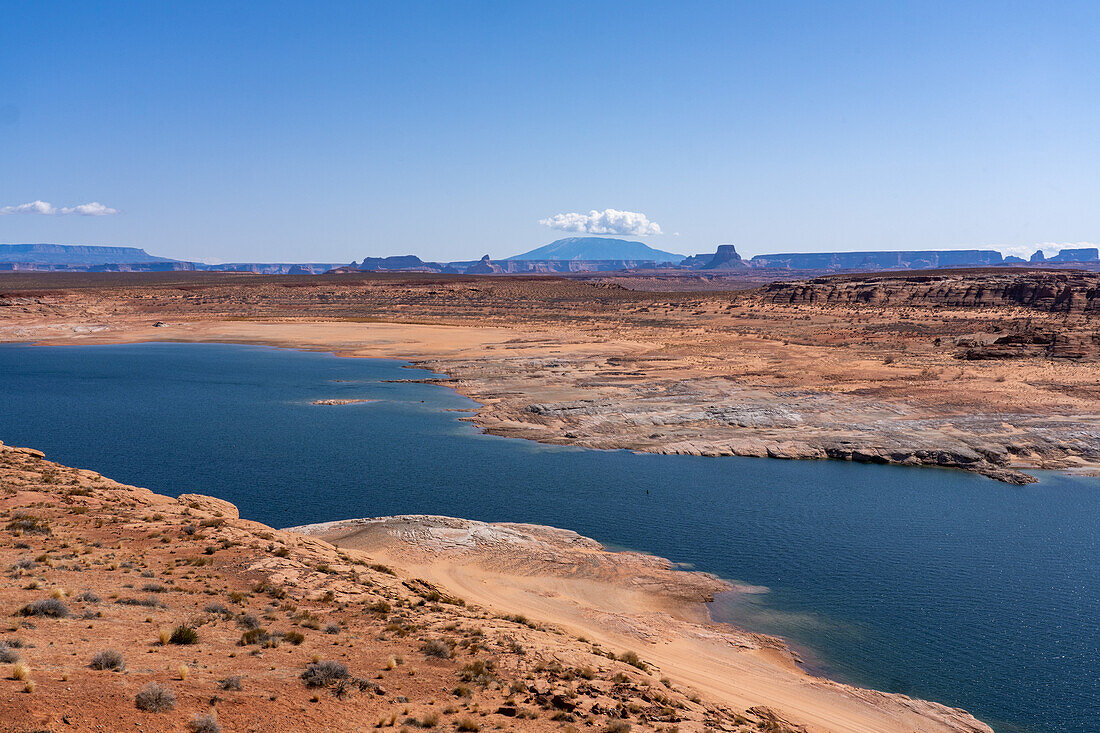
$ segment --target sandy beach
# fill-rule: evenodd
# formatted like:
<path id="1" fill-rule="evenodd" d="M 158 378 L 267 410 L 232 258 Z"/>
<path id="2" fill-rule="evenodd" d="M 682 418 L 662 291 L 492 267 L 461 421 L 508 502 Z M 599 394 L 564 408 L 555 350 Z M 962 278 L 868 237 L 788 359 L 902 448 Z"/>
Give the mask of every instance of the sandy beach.
<path id="1" fill-rule="evenodd" d="M 9 663 L 0 698 L 0 718 L 21 730 L 61 723 L 71 730 L 100 730 L 103 719 L 148 730 L 177 730 L 179 716 L 146 714 L 134 707 L 132 697 L 151 681 L 171 689 L 181 713 L 213 709 L 229 729 L 272 731 L 316 726 L 342 731 L 461 716 L 506 729 L 520 713 L 532 729 L 558 729 L 563 722 L 607 724 L 624 718 L 645 729 L 814 732 L 991 731 L 966 713 L 940 705 L 851 687 L 806 675 L 798 669 L 779 641 L 707 622 L 701 602 L 728 585 L 710 576 L 673 569 L 667 560 L 634 553 L 613 553 L 570 531 L 527 525 L 492 525 L 440 517 L 404 517 L 278 530 L 238 517 L 235 506 L 194 493 L 174 499 L 50 462 L 34 450 L 1 446 L 0 561 L 16 570 L 0 580 L 5 615 L 13 621 L 0 634 Z M 299 679 L 311 663 L 333 658 L 361 679 L 352 690 L 309 686 Z M 125 672 L 98 671 L 87 661 L 106 648 L 125 658 Z M 196 630 L 196 646 L 176 646 L 166 635 L 181 625 Z M 56 614 L 36 611 L 43 599 L 54 599 Z"/>

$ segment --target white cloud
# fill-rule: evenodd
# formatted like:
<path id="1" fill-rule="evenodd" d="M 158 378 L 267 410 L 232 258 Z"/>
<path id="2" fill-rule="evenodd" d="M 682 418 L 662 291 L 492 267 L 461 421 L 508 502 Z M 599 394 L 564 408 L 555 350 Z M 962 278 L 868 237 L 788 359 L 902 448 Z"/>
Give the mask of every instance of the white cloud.
<path id="1" fill-rule="evenodd" d="M 1087 242 L 1066 243 L 1046 242 L 1029 245 L 994 245 L 994 248 L 1006 256 L 1013 255 L 1028 260 L 1036 250 L 1041 250 L 1047 258 L 1056 255 L 1061 249 L 1068 249 L 1098 247 L 1098 244 Z"/>
<path id="2" fill-rule="evenodd" d="M 48 202 L 38 200 L 23 204 L 0 207 L 0 215 L 26 214 L 55 215 L 105 216 L 119 213 L 116 209 L 108 207 L 98 202 L 91 202 L 70 207 L 57 207 Z"/>
<path id="3" fill-rule="evenodd" d="M 637 236 L 658 235 L 662 233 L 659 225 L 649 220 L 644 213 L 606 209 L 602 211 L 592 210 L 588 214 L 574 213 L 559 214 L 539 220 L 540 224 L 556 230 L 594 234 L 613 234 Z"/>

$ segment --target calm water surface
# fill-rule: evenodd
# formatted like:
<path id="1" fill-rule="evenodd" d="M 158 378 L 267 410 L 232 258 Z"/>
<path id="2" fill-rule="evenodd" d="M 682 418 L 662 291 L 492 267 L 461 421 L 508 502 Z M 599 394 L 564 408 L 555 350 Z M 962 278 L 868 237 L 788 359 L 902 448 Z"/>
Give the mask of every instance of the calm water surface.
<path id="1" fill-rule="evenodd" d="M 840 463 L 642 455 L 565 448 L 482 435 L 455 411 L 474 404 L 440 386 L 383 382 L 422 376 L 394 361 L 342 359 L 326 354 L 230 345 L 145 344 L 85 347 L 0 346 L 0 441 L 43 449 L 49 458 L 168 494 L 202 492 L 230 500 L 248 517 L 276 526 L 397 513 L 433 513 L 485 520 L 534 522 L 569 528 L 613 545 L 647 551 L 767 590 L 759 594 L 718 599 L 714 616 L 789 638 L 820 668 L 847 681 L 963 706 L 1001 731 L 1083 732 L 1100 730 L 1100 481 L 1043 474 L 1040 484 L 1017 488 L 960 472 Z M 369 398 L 378 402 L 334 407 L 309 404 L 320 398 Z"/>

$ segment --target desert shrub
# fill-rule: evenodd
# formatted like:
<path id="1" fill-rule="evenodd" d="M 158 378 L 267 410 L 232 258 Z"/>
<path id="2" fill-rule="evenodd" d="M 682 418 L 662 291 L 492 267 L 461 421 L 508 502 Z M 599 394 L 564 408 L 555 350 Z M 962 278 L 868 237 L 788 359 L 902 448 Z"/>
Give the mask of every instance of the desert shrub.
<path id="1" fill-rule="evenodd" d="M 327 687 L 341 680 L 349 677 L 349 672 L 346 666 L 341 663 L 331 660 L 323 660 L 309 664 L 301 676 L 308 688 Z"/>
<path id="2" fill-rule="evenodd" d="M 84 591 L 75 597 L 75 600 L 79 602 L 92 603 L 100 603 L 101 599 L 98 595 L 91 591 Z"/>
<path id="3" fill-rule="evenodd" d="M 175 693 L 169 688 L 159 685 L 153 681 L 142 688 L 135 697 L 135 704 L 138 709 L 150 712 L 160 712 L 174 709 L 176 702 Z"/>
<path id="4" fill-rule="evenodd" d="M 368 566 L 373 570 L 396 577 L 396 573 L 392 569 L 387 566 L 380 564 L 375 563 Z"/>
<path id="5" fill-rule="evenodd" d="M 631 651 L 618 655 L 618 660 L 631 665 L 643 671 L 647 671 L 648 667 L 640 658 L 637 653 Z"/>
<path id="6" fill-rule="evenodd" d="M 339 634 L 342 628 L 336 623 L 328 623 L 324 628 L 324 633 L 332 635 Z"/>
<path id="7" fill-rule="evenodd" d="M 223 679 L 218 682 L 218 685 L 221 690 L 230 691 L 240 691 L 242 688 L 242 684 L 241 677 L 234 675 Z"/>
<path id="8" fill-rule="evenodd" d="M 30 677 L 30 667 L 24 662 L 19 661 L 14 664 L 11 671 L 11 679 L 18 681 L 27 681 Z"/>
<path id="9" fill-rule="evenodd" d="M 472 719 L 468 717 L 463 717 L 456 725 L 456 730 L 465 733 L 475 733 L 480 730 L 480 726 Z"/>
<path id="10" fill-rule="evenodd" d="M 65 618 L 69 616 L 70 612 L 68 608 L 60 599 L 49 598 L 33 602 L 20 609 L 18 613 L 24 616 L 41 616 L 57 618 Z"/>
<path id="11" fill-rule="evenodd" d="M 391 605 L 387 602 L 383 600 L 379 600 L 368 605 L 366 610 L 384 616 L 392 611 Z"/>
<path id="12" fill-rule="evenodd" d="M 629 722 L 622 720 L 614 720 L 609 722 L 606 729 L 606 733 L 629 733 L 631 726 Z"/>
<path id="13" fill-rule="evenodd" d="M 193 733 L 221 733 L 221 727 L 214 715 L 210 714 L 204 715 L 197 715 L 188 723 L 188 729 Z"/>
<path id="14" fill-rule="evenodd" d="M 7 524 L 6 529 L 13 532 L 19 532 L 33 534 L 51 534 L 51 529 L 48 521 L 36 516 L 21 512 L 16 512 Z"/>
<path id="15" fill-rule="evenodd" d="M 195 628 L 185 624 L 181 624 L 174 628 L 169 639 L 169 643 L 179 645 L 189 645 L 198 643 L 199 637 Z"/>
<path id="16" fill-rule="evenodd" d="M 440 717 L 438 713 L 432 711 L 427 713 L 419 719 L 415 718 L 407 718 L 405 723 L 414 727 L 423 728 L 434 728 L 440 723 Z"/>
<path id="17" fill-rule="evenodd" d="M 253 614 L 242 614 L 237 619 L 238 626 L 245 629 L 254 629 L 260 626 L 259 620 Z"/>
<path id="18" fill-rule="evenodd" d="M 163 585 L 158 583 L 147 583 L 142 586 L 141 590 L 145 592 L 152 593 L 161 593 L 166 592 L 167 588 Z"/>
<path id="19" fill-rule="evenodd" d="M 421 650 L 425 656 L 433 658 L 449 658 L 452 654 L 453 649 L 451 644 L 444 640 L 440 639 L 433 639 L 423 642 Z"/>
<path id="20" fill-rule="evenodd" d="M 283 633 L 283 639 L 287 642 L 293 645 L 301 645 L 305 639 L 304 635 L 299 632 L 293 631 Z"/>
<path id="21" fill-rule="evenodd" d="M 213 602 L 206 605 L 204 609 L 206 613 L 221 615 L 227 617 L 234 615 L 224 604 Z"/>
<path id="22" fill-rule="evenodd" d="M 130 598 L 119 598 L 115 602 L 121 605 L 138 606 L 143 607 L 156 608 L 163 607 L 163 604 L 154 598 L 150 597 L 142 599 Z"/>
<path id="23" fill-rule="evenodd" d="M 19 653 L 6 642 L 0 642 L 0 663 L 13 664 L 19 662 L 21 657 Z"/>
<path id="24" fill-rule="evenodd" d="M 33 559 L 29 557 L 25 557 L 20 559 L 13 563 L 12 568 L 14 571 L 25 570 L 31 570 L 37 567 L 37 562 Z"/>
<path id="25" fill-rule="evenodd" d="M 124 656 L 116 650 L 108 649 L 99 652 L 94 655 L 90 663 L 91 668 L 97 670 L 123 671 L 125 667 Z"/>
<path id="26" fill-rule="evenodd" d="M 239 644 L 243 646 L 254 644 L 261 644 L 270 640 L 271 636 L 264 627 L 255 627 L 243 632 Z"/>

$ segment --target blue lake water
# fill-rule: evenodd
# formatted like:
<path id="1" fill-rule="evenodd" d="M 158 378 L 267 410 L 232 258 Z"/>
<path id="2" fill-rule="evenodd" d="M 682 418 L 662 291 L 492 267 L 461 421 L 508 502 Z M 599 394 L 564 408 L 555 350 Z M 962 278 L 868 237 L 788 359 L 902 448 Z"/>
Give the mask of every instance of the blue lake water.
<path id="1" fill-rule="evenodd" d="M 474 404 L 441 386 L 381 381 L 422 377 L 396 361 L 343 359 L 328 354 L 232 345 L 143 344 L 75 347 L 0 346 L 0 441 L 43 449 L 49 458 L 168 494 L 204 492 L 236 503 L 244 516 L 277 526 L 396 513 L 433 513 L 493 521 L 523 521 L 569 528 L 612 545 L 650 552 L 729 578 L 768 588 L 766 593 L 718 600 L 712 610 L 716 617 L 789 638 L 817 666 L 840 679 L 964 707 L 1001 731 L 1065 733 L 1100 729 L 1100 481 L 1043 473 L 1039 484 L 1019 488 L 956 471 L 822 462 L 642 455 L 566 448 L 482 435 L 456 411 Z M 312 399 L 367 398 L 378 402 L 340 406 L 315 406 Z"/>

